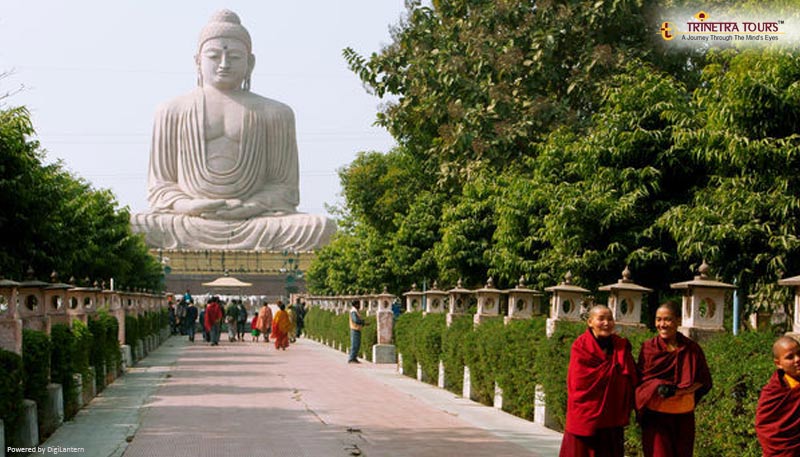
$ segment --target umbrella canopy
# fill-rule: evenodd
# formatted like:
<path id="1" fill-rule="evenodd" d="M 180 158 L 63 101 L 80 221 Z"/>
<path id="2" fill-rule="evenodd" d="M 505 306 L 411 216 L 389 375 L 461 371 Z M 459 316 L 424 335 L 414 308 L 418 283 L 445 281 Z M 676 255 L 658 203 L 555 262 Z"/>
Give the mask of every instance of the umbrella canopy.
<path id="1" fill-rule="evenodd" d="M 215 287 L 229 287 L 233 288 L 242 287 L 248 287 L 252 286 L 252 283 L 243 282 L 233 277 L 224 276 L 218 278 L 213 281 L 201 284 L 204 286 Z"/>

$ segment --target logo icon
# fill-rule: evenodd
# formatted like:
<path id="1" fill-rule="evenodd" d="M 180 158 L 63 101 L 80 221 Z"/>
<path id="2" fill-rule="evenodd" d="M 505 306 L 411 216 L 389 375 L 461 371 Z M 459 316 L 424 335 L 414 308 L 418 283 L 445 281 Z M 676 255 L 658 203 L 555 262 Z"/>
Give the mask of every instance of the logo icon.
<path id="1" fill-rule="evenodd" d="M 701 22 L 703 22 L 709 18 L 708 14 L 703 11 L 700 11 L 694 15 L 695 18 Z"/>
<path id="2" fill-rule="evenodd" d="M 660 28 L 660 32 L 662 37 L 665 41 L 669 41 L 675 38 L 675 35 L 671 33 L 673 29 L 670 22 L 663 22 L 662 26 Z"/>

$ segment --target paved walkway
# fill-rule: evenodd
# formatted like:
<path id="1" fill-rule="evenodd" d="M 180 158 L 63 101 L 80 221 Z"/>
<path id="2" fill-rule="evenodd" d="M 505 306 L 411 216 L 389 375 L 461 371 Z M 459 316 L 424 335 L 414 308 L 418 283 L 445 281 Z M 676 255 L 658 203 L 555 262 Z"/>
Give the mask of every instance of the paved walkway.
<path id="1" fill-rule="evenodd" d="M 42 447 L 48 456 L 47 448 L 83 447 L 82 456 L 225 456 L 296 456 L 329 457 L 358 455 L 404 457 L 557 456 L 561 435 L 497 410 L 463 399 L 453 394 L 397 374 L 393 366 L 348 365 L 344 354 L 304 338 L 284 352 L 264 343 L 223 343 L 213 348 L 201 342 L 190 344 L 184 338 L 173 337 L 102 393 L 72 421 L 61 427 Z"/>

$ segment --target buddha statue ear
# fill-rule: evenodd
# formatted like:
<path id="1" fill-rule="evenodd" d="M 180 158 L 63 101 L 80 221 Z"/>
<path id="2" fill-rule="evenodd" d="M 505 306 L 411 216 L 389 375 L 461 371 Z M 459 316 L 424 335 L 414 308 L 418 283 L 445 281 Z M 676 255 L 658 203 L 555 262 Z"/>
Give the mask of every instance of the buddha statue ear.
<path id="1" fill-rule="evenodd" d="M 242 83 L 242 90 L 246 91 L 250 91 L 251 83 L 251 75 L 255 65 L 255 56 L 251 53 L 248 58 L 248 67 L 246 76 Z"/>
<path id="2" fill-rule="evenodd" d="M 195 60 L 197 72 L 197 86 L 199 87 L 203 87 L 202 71 L 201 68 L 200 61 L 200 57 L 198 53 L 196 56 L 195 54 Z"/>

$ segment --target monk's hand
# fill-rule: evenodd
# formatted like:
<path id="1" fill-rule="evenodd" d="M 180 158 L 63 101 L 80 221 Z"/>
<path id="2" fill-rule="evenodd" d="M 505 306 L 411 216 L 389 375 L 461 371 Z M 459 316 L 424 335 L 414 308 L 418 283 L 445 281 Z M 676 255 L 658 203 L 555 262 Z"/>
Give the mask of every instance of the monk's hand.
<path id="1" fill-rule="evenodd" d="M 201 215 L 225 206 L 225 200 L 205 199 L 179 199 L 173 203 L 173 208 L 176 212 L 193 215 Z"/>
<path id="2" fill-rule="evenodd" d="M 657 392 L 660 397 L 666 399 L 674 396 L 677 390 L 677 386 L 673 384 L 662 384 L 657 387 Z"/>

